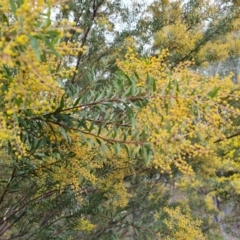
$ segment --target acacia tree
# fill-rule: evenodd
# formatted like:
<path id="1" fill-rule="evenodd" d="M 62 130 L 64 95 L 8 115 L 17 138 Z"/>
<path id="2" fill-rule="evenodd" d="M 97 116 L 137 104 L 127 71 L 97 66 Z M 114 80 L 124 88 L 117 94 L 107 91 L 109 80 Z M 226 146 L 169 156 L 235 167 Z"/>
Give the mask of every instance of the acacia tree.
<path id="1" fill-rule="evenodd" d="M 228 77 L 222 82 L 217 77 L 208 79 L 188 70 L 189 65 L 185 63 L 173 69 L 168 63 L 177 63 L 175 50 L 181 47 L 161 51 L 160 55 L 148 58 L 141 58 L 140 46 L 134 41 L 141 37 L 131 23 L 128 29 L 119 34 L 111 27 L 114 23 L 113 16 L 122 16 L 124 20 L 129 20 L 127 13 L 118 2 L 104 1 L 90 1 L 70 2 L 66 5 L 59 2 L 45 2 L 40 0 L 35 2 L 27 1 L 2 1 L 1 6 L 1 127 L 0 131 L 1 154 L 0 236 L 6 239 L 95 239 L 126 238 L 149 239 L 206 239 L 200 229 L 211 229 L 213 216 L 221 209 L 214 209 L 211 204 L 211 196 L 217 197 L 226 192 L 236 198 L 238 175 L 233 178 L 223 178 L 233 166 L 229 164 L 229 158 L 237 165 L 237 143 L 232 144 L 225 140 L 236 141 L 239 111 L 237 109 L 239 93 Z M 199 203 L 206 202 L 197 212 L 193 202 L 196 198 Z M 50 20 L 53 6 L 59 12 L 54 21 Z M 112 43 L 106 40 L 106 32 L 111 32 L 113 38 Z M 227 184 L 230 180 L 233 187 L 230 192 Z M 133 12 L 141 11 L 140 4 Z M 174 3 L 168 3 L 170 9 L 174 7 Z M 213 236 L 217 236 L 217 231 L 213 231 Z M 147 26 L 152 25 L 151 18 Z M 119 58 L 116 64 L 116 52 Z M 179 4 L 178 11 L 183 11 Z M 132 46 L 128 51 L 126 46 Z M 208 157 L 212 161 L 205 161 Z"/>
<path id="2" fill-rule="evenodd" d="M 87 77 L 87 83 L 83 83 L 79 86 L 68 80 L 74 79 L 77 68 L 70 63 L 85 52 L 82 42 L 64 41 L 70 31 L 81 31 L 70 21 L 64 20 L 56 24 L 51 24 L 51 7 L 58 6 L 59 2 L 3 1 L 1 8 L 1 18 L 2 22 L 1 35 L 1 137 L 1 195 L 0 200 L 1 224 L 0 235 L 6 239 L 20 238 L 25 239 L 64 239 L 68 236 L 74 236 L 74 232 L 92 230 L 92 224 L 88 223 L 87 216 L 96 210 L 100 204 L 108 205 L 113 207 L 125 205 L 127 193 L 122 183 L 125 177 L 130 171 L 136 155 L 141 155 L 141 151 L 148 149 L 145 136 L 139 131 L 130 132 L 138 109 L 145 105 L 152 92 L 147 89 L 138 87 L 135 83 L 136 79 L 130 78 L 123 73 L 116 74 L 114 81 L 102 84 L 106 80 L 93 71 L 89 71 Z M 119 175 L 117 183 L 111 181 L 113 169 Z M 135 149 L 130 146 L 140 146 Z"/>

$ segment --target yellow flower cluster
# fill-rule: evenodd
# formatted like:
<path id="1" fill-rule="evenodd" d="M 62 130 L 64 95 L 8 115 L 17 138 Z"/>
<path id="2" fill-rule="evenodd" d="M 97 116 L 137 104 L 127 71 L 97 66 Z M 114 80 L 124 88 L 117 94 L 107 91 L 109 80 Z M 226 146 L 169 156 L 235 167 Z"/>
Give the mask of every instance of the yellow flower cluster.
<path id="1" fill-rule="evenodd" d="M 165 223 L 167 228 L 171 233 L 170 235 L 173 237 L 168 237 L 165 239 L 171 240 L 169 239 L 188 240 L 193 240 L 191 239 L 200 240 L 205 240 L 206 238 L 203 234 L 200 227 L 202 223 L 201 221 L 195 220 L 193 219 L 189 216 L 181 213 L 180 208 L 178 207 L 174 209 L 166 208 L 164 210 L 169 216 L 169 218 L 165 219 L 164 222 Z"/>
<path id="2" fill-rule="evenodd" d="M 107 152 L 107 157 L 102 156 L 102 161 L 104 161 L 104 164 L 108 166 L 110 168 L 114 168 L 114 171 L 111 172 L 107 175 L 102 178 L 98 178 L 97 184 L 98 188 L 105 192 L 105 196 L 110 200 L 106 201 L 104 205 L 108 208 L 122 208 L 126 206 L 127 206 L 129 199 L 131 196 L 128 192 L 127 190 L 127 186 L 124 184 L 124 180 L 125 176 L 131 175 L 135 173 L 134 172 L 131 168 L 131 167 L 134 163 L 133 159 L 129 158 L 124 150 L 121 150 L 118 156 L 115 156 L 114 152 L 110 151 Z"/>
<path id="3" fill-rule="evenodd" d="M 91 232 L 94 228 L 95 226 L 86 219 L 80 218 L 82 219 L 79 219 L 75 228 L 76 230 L 80 231 L 84 231 Z"/>
<path id="4" fill-rule="evenodd" d="M 8 140 L 15 142 L 16 146 L 15 155 L 19 158 L 26 154 L 26 147 L 20 140 L 20 134 L 21 130 L 18 126 L 18 118 L 27 119 L 30 117 L 25 115 L 26 111 L 33 116 L 40 116 L 47 113 L 52 112 L 57 108 L 64 91 L 57 81 L 60 79 L 71 79 L 76 69 L 69 65 L 69 59 L 77 56 L 80 52 L 84 53 L 85 49 L 75 43 L 65 43 L 57 44 L 52 47 L 59 51 L 61 58 L 49 53 L 51 50 L 48 45 L 41 39 L 56 38 L 60 38 L 74 26 L 73 22 L 65 21 L 57 27 L 52 25 L 50 19 L 42 13 L 49 9 L 49 5 L 46 1 L 42 0 L 31 1 L 27 0 L 18 6 L 16 4 L 16 11 L 14 11 L 7 0 L 1 0 L 0 5 L 7 17 L 11 18 L 8 23 L 4 22 L 1 27 L 0 48 L 0 69 L 1 67 L 0 81 L 1 101 L 2 107 L 0 117 L 0 142 L 2 143 Z M 53 5 L 56 4 L 51 1 L 49 3 Z M 53 36 L 48 35 L 53 31 Z"/>
<path id="5" fill-rule="evenodd" d="M 194 171 L 192 167 L 189 163 L 190 159 L 194 158 L 195 163 L 204 161 L 206 157 L 211 159 L 210 163 L 205 164 L 204 172 L 210 174 L 213 170 L 217 163 L 217 159 L 214 154 L 216 147 L 215 141 L 226 138 L 223 129 L 232 128 L 234 118 L 239 116 L 240 113 L 238 107 L 230 104 L 231 100 L 238 101 L 240 93 L 236 86 L 231 82 L 231 75 L 222 79 L 217 76 L 209 78 L 204 77 L 190 70 L 188 62 L 179 64 L 171 73 L 163 59 L 169 54 L 164 50 L 159 56 L 150 57 L 149 59 L 141 59 L 136 56 L 131 48 L 124 61 L 118 61 L 118 66 L 130 75 L 137 71 L 139 78 L 139 86 L 145 86 L 145 81 L 147 74 L 156 80 L 156 91 L 152 97 L 149 105 L 139 113 L 139 127 L 144 126 L 148 126 L 150 135 L 149 140 L 156 151 L 151 164 L 162 171 L 171 172 L 172 167 L 175 166 L 186 175 L 193 175 Z"/>
<path id="6" fill-rule="evenodd" d="M 174 24 L 163 27 L 163 29 L 156 34 L 155 39 L 155 45 L 157 46 L 161 46 L 161 48 L 168 48 L 168 49 L 173 51 L 178 54 L 186 54 L 190 52 L 194 48 L 197 41 L 202 38 L 202 34 L 199 30 L 199 32 L 194 32 L 194 33 L 188 30 L 186 25 L 179 23 L 174 22 Z"/>

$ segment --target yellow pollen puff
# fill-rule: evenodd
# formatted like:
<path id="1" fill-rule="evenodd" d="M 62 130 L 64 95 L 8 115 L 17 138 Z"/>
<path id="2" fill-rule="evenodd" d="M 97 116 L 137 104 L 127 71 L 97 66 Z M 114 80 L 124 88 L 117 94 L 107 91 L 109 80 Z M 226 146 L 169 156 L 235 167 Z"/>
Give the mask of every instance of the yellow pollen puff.
<path id="1" fill-rule="evenodd" d="M 7 109 L 7 114 L 10 115 L 14 114 L 13 113 L 13 111 L 9 109 L 8 111 Z"/>

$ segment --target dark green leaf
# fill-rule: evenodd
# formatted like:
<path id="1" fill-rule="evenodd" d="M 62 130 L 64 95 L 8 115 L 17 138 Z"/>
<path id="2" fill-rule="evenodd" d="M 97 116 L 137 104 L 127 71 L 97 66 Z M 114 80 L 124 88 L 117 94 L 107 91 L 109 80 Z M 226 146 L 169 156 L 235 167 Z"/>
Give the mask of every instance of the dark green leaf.
<path id="1" fill-rule="evenodd" d="M 211 91 L 208 95 L 212 98 L 216 97 L 218 93 L 218 92 L 220 89 L 220 87 L 216 87 L 215 89 Z"/>
<path id="2" fill-rule="evenodd" d="M 48 47 L 52 52 L 52 53 L 58 57 L 61 57 L 61 55 L 56 51 L 52 42 L 49 42 L 51 41 L 47 38 L 43 36 L 40 37 L 44 40 L 43 41 Z"/>
<path id="3" fill-rule="evenodd" d="M 39 62 L 41 59 L 40 51 L 39 49 L 38 40 L 34 37 L 30 35 L 27 37 L 29 37 L 31 45 L 38 60 Z"/>
<path id="4" fill-rule="evenodd" d="M 16 14 L 16 10 L 17 8 L 15 4 L 14 0 L 10 0 L 10 4 L 11 10 L 14 14 Z"/>

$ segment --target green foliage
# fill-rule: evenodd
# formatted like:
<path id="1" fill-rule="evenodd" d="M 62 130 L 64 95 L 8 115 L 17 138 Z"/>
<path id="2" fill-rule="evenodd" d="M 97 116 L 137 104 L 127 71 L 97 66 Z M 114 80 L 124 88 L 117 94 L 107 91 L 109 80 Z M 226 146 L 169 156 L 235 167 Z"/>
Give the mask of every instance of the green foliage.
<path id="1" fill-rule="evenodd" d="M 213 61 L 239 55 L 238 51 L 230 44 L 226 44 L 225 38 L 239 45 L 238 39 L 232 38 L 239 28 L 238 2 L 222 1 L 213 5 L 206 5 L 207 1 L 189 1 L 183 4 L 179 1 L 156 1 L 146 6 L 142 3 L 135 3 L 131 6 L 124 6 L 121 1 L 69 1 L 66 5 L 57 1 L 2 0 L 0 6 L 0 110 L 0 239 L 15 239 L 173 239 L 216 239 L 221 237 L 220 229 L 230 227 L 235 234 L 235 228 L 228 221 L 238 222 L 238 218 L 231 213 L 238 211 L 239 185 L 239 90 L 230 80 L 231 76 L 221 80 L 217 77 L 207 78 L 189 70 L 190 63 L 181 61 L 194 60 L 193 67 L 207 61 Z M 233 208 L 222 217 L 229 203 Z M 124 25 L 118 30 L 117 19 Z"/>

